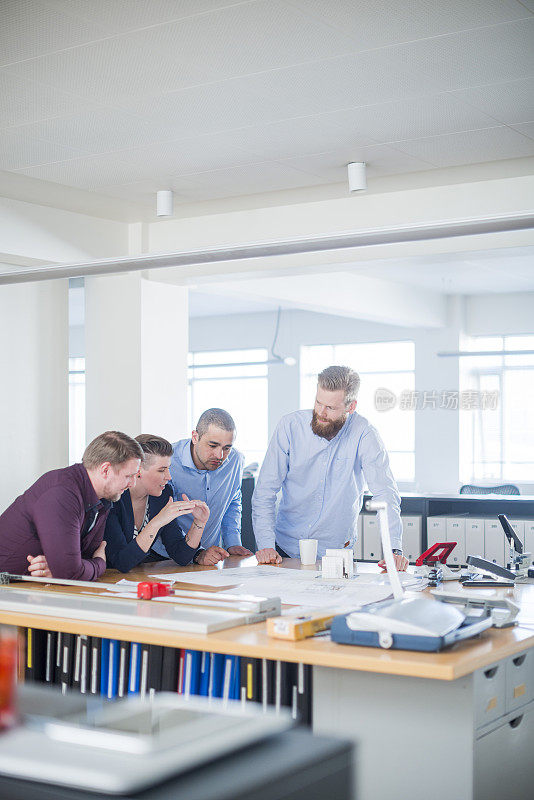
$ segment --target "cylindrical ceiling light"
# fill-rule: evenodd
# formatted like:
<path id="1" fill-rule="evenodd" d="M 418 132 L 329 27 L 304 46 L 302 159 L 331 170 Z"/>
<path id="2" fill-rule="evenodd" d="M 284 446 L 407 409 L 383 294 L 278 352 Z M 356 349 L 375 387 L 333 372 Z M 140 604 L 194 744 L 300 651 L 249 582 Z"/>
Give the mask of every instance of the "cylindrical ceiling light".
<path id="1" fill-rule="evenodd" d="M 173 192 L 170 190 L 162 190 L 157 192 L 157 216 L 173 216 Z"/>
<path id="2" fill-rule="evenodd" d="M 351 162 L 347 165 L 348 173 L 349 192 L 353 192 L 365 190 L 367 188 L 366 173 L 366 162 Z"/>

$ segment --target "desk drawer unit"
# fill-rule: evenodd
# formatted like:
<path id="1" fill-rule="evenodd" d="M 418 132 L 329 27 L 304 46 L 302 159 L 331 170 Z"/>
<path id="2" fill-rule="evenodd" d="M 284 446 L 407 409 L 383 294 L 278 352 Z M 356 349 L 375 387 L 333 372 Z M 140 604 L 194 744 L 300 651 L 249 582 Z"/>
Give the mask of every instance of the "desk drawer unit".
<path id="1" fill-rule="evenodd" d="M 501 661 L 476 671 L 473 676 L 474 686 L 474 720 L 475 728 L 479 728 L 504 715 L 506 711 L 506 661 Z"/>
<path id="2" fill-rule="evenodd" d="M 530 703 L 498 720 L 481 731 L 475 743 L 474 754 L 474 800 L 525 800 L 533 795 L 532 769 L 534 745 L 534 703 Z M 494 767 L 498 763 L 498 772 Z"/>
<path id="3" fill-rule="evenodd" d="M 534 701 L 534 652 L 532 649 L 512 657 L 508 658 L 505 665 L 505 680 L 506 686 L 505 709 L 507 713 L 518 709 L 525 705 Z M 532 744 L 534 754 L 534 740 Z"/>

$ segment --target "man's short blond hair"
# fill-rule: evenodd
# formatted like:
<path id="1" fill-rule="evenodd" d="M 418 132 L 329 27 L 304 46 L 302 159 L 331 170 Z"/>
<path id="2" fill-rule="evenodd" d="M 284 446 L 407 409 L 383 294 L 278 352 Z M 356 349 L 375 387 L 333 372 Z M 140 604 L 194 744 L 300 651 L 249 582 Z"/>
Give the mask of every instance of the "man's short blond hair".
<path id="1" fill-rule="evenodd" d="M 348 406 L 357 399 L 360 385 L 360 377 L 355 371 L 346 366 L 333 365 L 326 368 L 318 375 L 318 385 L 323 389 L 327 391 L 344 391 L 345 397 L 345 405 Z"/>
<path id="2" fill-rule="evenodd" d="M 82 458 L 82 462 L 86 469 L 94 469 L 107 461 L 114 466 L 122 464 L 131 459 L 139 459 L 143 462 L 144 456 L 143 451 L 139 443 L 134 439 L 126 434 L 119 431 L 108 431 L 96 437 L 87 447 Z"/>

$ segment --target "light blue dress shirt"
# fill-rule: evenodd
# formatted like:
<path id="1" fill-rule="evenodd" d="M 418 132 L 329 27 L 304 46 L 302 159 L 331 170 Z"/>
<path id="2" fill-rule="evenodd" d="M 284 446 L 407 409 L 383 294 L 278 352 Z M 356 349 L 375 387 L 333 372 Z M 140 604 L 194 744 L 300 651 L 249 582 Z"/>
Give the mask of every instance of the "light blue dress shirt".
<path id="1" fill-rule="evenodd" d="M 318 557 L 324 556 L 327 547 L 340 548 L 349 540 L 353 544 L 357 537 L 357 518 L 361 507 L 366 483 L 375 500 L 387 501 L 388 507 L 388 518 L 393 548 L 402 548 L 402 525 L 400 515 L 400 496 L 389 466 L 389 458 L 377 431 L 366 419 L 355 412 L 349 415 L 343 427 L 331 441 L 314 434 L 311 429 L 312 410 L 292 412 L 281 419 L 269 444 L 252 499 L 253 525 L 258 549 L 273 548 L 276 542 L 289 556 L 299 557 L 299 539 L 312 538 L 318 539 Z M 280 505 L 276 511 L 276 497 L 281 488 Z"/>
<path id="2" fill-rule="evenodd" d="M 199 470 L 194 464 L 191 453 L 191 439 L 184 439 L 174 444 L 170 468 L 171 477 L 175 499 L 180 500 L 183 492 L 190 498 L 204 501 L 210 509 L 210 516 L 202 536 L 201 547 L 205 549 L 213 545 L 221 545 L 226 548 L 235 545 L 241 545 L 241 512 L 242 508 L 241 487 L 244 457 L 239 451 L 232 449 L 222 464 L 215 470 Z M 181 530 L 188 531 L 193 521 L 192 513 L 178 518 Z"/>

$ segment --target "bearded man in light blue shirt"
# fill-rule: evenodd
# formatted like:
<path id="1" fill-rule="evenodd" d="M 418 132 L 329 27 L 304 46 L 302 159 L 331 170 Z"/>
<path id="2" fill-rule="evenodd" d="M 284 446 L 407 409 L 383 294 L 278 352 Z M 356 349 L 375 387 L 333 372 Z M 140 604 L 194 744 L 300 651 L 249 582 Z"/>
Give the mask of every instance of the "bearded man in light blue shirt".
<path id="1" fill-rule="evenodd" d="M 376 429 L 355 411 L 360 381 L 358 374 L 347 366 L 330 366 L 319 374 L 314 409 L 293 412 L 280 420 L 269 444 L 252 499 L 253 524 L 258 550 L 256 556 L 259 563 L 279 563 L 282 555 L 299 558 L 299 539 L 318 539 L 318 557 L 324 556 L 326 548 L 342 548 L 347 542 L 354 543 L 357 533 L 356 525 L 366 485 L 375 499 L 385 501 L 388 507 L 388 519 L 397 568 L 405 570 L 408 562 L 402 554 L 402 524 L 400 516 L 400 496 L 390 468 L 388 455 Z M 281 489 L 280 505 L 276 510 L 276 497 Z"/>
<path id="2" fill-rule="evenodd" d="M 241 545 L 241 486 L 244 457 L 233 445 L 236 433 L 236 427 L 233 419 L 229 413 L 219 408 L 212 408 L 203 412 L 191 437 L 177 442 L 173 446 L 170 471 L 175 498 L 181 499 L 183 493 L 191 498 L 202 500 L 209 506 L 210 514 L 202 535 L 201 546 L 193 558 L 194 563 L 211 566 L 230 555 L 251 556 L 251 552 Z M 190 514 L 179 518 L 185 529 L 196 523 Z"/>

